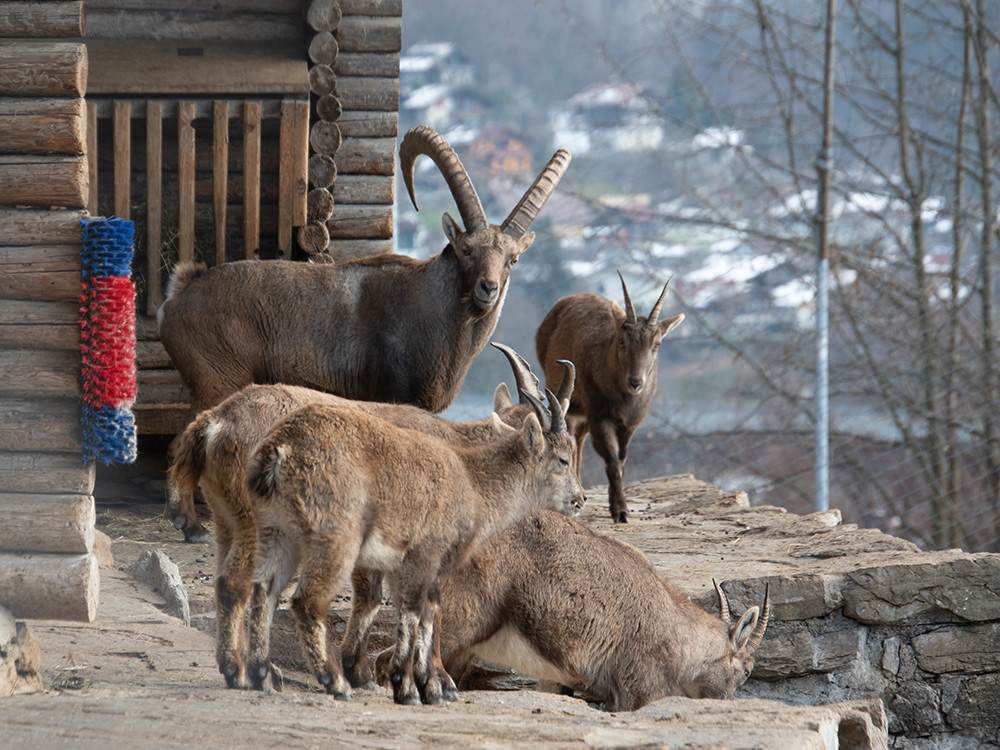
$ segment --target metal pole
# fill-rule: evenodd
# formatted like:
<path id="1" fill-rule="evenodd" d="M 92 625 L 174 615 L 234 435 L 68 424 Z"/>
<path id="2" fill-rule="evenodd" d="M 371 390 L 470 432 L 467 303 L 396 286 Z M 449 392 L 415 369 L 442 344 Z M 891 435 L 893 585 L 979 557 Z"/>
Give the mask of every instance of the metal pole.
<path id="1" fill-rule="evenodd" d="M 817 205 L 815 220 L 817 252 L 817 285 L 816 328 L 817 332 L 816 437 L 815 465 L 816 481 L 815 507 L 818 512 L 829 508 L 829 299 L 828 288 L 829 259 L 828 244 L 829 201 L 830 172 L 833 166 L 832 134 L 836 0 L 827 0 L 822 146 L 816 160 L 818 180 Z"/>

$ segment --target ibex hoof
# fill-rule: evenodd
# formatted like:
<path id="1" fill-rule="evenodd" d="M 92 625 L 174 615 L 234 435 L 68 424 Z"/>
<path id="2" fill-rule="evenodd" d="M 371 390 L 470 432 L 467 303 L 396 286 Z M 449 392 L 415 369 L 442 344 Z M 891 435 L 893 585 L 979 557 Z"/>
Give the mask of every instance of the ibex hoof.
<path id="1" fill-rule="evenodd" d="M 187 519 L 186 515 L 182 514 L 173 518 L 173 524 L 175 529 L 179 531 L 183 529 L 187 523 Z"/>
<path id="2" fill-rule="evenodd" d="M 232 662 L 220 666 L 220 670 L 224 677 L 228 688 L 235 689 L 244 687 L 242 683 L 239 664 Z"/>
<path id="3" fill-rule="evenodd" d="M 350 694 L 338 692 L 332 692 L 333 696 L 336 701 L 353 702 L 353 698 Z"/>
<path id="4" fill-rule="evenodd" d="M 185 543 L 206 543 L 211 541 L 211 536 L 207 530 L 201 524 L 196 522 L 193 526 L 186 526 L 182 529 L 184 536 Z"/>
<path id="5" fill-rule="evenodd" d="M 442 696 L 445 701 L 452 702 L 459 700 L 459 694 L 458 690 L 453 686 L 448 687 L 444 687 L 442 692 Z"/>
<path id="6" fill-rule="evenodd" d="M 623 510 L 612 514 L 613 519 L 615 523 L 628 523 L 628 516 L 627 511 Z"/>

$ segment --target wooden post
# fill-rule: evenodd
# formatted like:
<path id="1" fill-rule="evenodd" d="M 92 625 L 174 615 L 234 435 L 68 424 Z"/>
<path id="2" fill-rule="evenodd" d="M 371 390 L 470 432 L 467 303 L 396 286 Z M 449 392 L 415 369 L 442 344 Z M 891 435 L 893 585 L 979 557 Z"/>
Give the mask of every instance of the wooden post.
<path id="1" fill-rule="evenodd" d="M 244 252 L 246 258 L 255 258 L 259 252 L 260 235 L 259 217 L 260 213 L 260 166 L 261 144 L 261 112 L 262 106 L 260 101 L 247 101 L 244 106 L 244 162 L 243 166 L 244 178 Z"/>
<path id="2" fill-rule="evenodd" d="M 179 223 L 178 256 L 181 262 L 189 262 L 194 260 L 195 181 L 195 133 L 193 125 L 195 114 L 195 106 L 193 102 L 185 101 L 178 103 L 178 165 Z"/>
<path id="3" fill-rule="evenodd" d="M 147 106 L 147 130 L 146 153 L 147 183 L 147 234 L 146 239 L 147 261 L 147 315 L 154 315 L 162 302 L 161 274 L 162 260 L 162 128 L 163 106 L 160 101 L 148 101 Z"/>
<path id="4" fill-rule="evenodd" d="M 98 169 L 99 163 L 97 150 L 98 136 L 98 128 L 97 107 L 94 102 L 87 102 L 86 119 L 86 149 L 88 164 L 88 197 L 86 205 L 88 213 L 93 216 L 99 216 L 98 203 Z"/>
<path id="5" fill-rule="evenodd" d="M 114 208 L 115 216 L 129 221 L 131 200 L 130 187 L 131 163 L 131 102 L 124 100 L 115 100 L 113 108 L 114 190 Z"/>
<path id="6" fill-rule="evenodd" d="M 92 622 L 97 614 L 99 586 L 98 564 L 94 555 L 34 554 L 0 553 L 0 600 L 17 618 L 36 619 L 58 619 Z"/>
<path id="7" fill-rule="evenodd" d="M 281 104 L 281 112 L 279 138 L 279 183 L 278 206 L 278 257 L 286 259 L 291 258 L 294 198 L 293 194 L 295 179 L 294 169 L 296 163 L 294 142 L 295 130 L 295 110 L 292 100 L 283 100 Z"/>
<path id="8" fill-rule="evenodd" d="M 305 100 L 295 102 L 295 141 L 296 145 L 294 175 L 295 179 L 293 209 L 293 224 L 298 227 L 302 226 L 307 222 L 308 162 L 309 101 Z"/>
<path id="9" fill-rule="evenodd" d="M 216 253 L 215 260 L 217 265 L 224 263 L 226 258 L 226 223 L 228 183 L 229 121 L 229 105 L 227 101 L 215 101 L 213 111 L 213 203 Z"/>

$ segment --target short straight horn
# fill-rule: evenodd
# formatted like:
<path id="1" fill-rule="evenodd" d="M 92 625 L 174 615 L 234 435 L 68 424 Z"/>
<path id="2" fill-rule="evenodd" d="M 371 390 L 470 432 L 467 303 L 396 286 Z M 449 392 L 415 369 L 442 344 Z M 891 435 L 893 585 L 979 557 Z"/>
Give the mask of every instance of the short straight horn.
<path id="1" fill-rule="evenodd" d="M 648 325 L 653 325 L 657 322 L 661 307 L 663 303 L 669 284 L 672 279 L 672 275 L 665 284 L 657 301 L 654 305 L 648 317 L 647 322 Z"/>
<path id="2" fill-rule="evenodd" d="M 559 148 L 501 225 L 501 232 L 516 239 L 524 237 L 533 222 L 555 189 L 569 165 L 571 158 L 569 151 Z"/>
<path id="3" fill-rule="evenodd" d="M 576 369 L 574 364 L 568 360 L 561 359 L 556 362 L 564 367 L 564 372 L 563 377 L 555 393 L 561 404 L 567 404 L 570 402 L 575 385 L 575 381 Z"/>
<path id="4" fill-rule="evenodd" d="M 554 434 L 563 433 L 567 431 L 567 425 L 560 400 L 551 390 L 546 389 L 545 393 L 548 401 L 549 409 L 551 416 L 550 431 Z"/>
<path id="5" fill-rule="evenodd" d="M 636 317 L 633 305 L 631 300 L 623 277 L 618 270 L 618 274 L 621 281 L 624 299 L 626 316 L 626 323 L 634 325 L 636 322 Z"/>
<path id="6" fill-rule="evenodd" d="M 762 641 L 769 617 L 769 582 L 765 587 L 765 596 L 761 615 L 747 643 L 746 648 L 749 653 L 753 654 L 760 645 Z"/>

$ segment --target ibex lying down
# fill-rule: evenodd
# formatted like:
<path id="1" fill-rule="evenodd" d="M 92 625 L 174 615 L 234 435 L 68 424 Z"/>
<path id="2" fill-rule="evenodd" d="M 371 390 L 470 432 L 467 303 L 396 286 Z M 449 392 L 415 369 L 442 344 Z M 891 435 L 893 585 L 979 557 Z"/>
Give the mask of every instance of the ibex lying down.
<path id="1" fill-rule="evenodd" d="M 518 431 L 494 419 L 497 428 L 510 434 L 486 445 L 460 448 L 425 433 L 400 429 L 353 406 L 307 405 L 279 422 L 257 448 L 248 468 L 248 483 L 258 511 L 260 547 L 256 577 L 274 599 L 297 569 L 300 581 L 292 602 L 308 663 L 322 685 L 339 699 L 351 696 L 339 659 L 327 655 L 325 621 L 331 598 L 347 573 L 358 570 L 384 573 L 399 615 L 396 647 L 389 667 L 396 703 L 442 702 L 442 683 L 431 656 L 440 599 L 438 576 L 454 567 L 477 542 L 543 506 L 571 513 L 582 504 L 583 493 L 571 465 L 573 447 L 557 396 L 547 392 L 551 418 L 540 403 Z M 251 643 L 250 655 L 268 650 Z M 266 665 L 250 663 L 251 674 Z M 251 631 L 251 640 L 268 635 Z"/>
<path id="2" fill-rule="evenodd" d="M 633 547 L 548 511 L 524 518 L 482 544 L 456 574 L 441 579 L 441 655 L 447 669 L 459 684 L 473 657 L 506 666 L 544 681 L 560 684 L 606 704 L 609 710 L 633 710 L 665 696 L 729 699 L 748 677 L 769 616 L 769 597 L 766 591 L 761 611 L 752 606 L 735 624 L 730 622 L 728 601 L 717 583 L 722 619 L 707 613 L 659 577 L 649 561 Z"/>
<path id="3" fill-rule="evenodd" d="M 659 322 L 658 318 L 667 288 L 666 284 L 648 317 L 637 317 L 622 277 L 625 311 L 615 302 L 594 294 L 582 293 L 560 299 L 544 318 L 536 334 L 536 351 L 547 380 L 558 377 L 557 360 L 571 360 L 577 368 L 576 386 L 566 418 L 576 441 L 576 469 L 579 475 L 584 441 L 591 432 L 594 449 L 604 461 L 609 485 L 609 511 L 615 522 L 627 522 L 627 513 L 623 485 L 628 445 L 635 431 L 647 414 L 656 390 L 658 350 L 663 337 L 683 321 L 683 313 Z"/>
<path id="4" fill-rule="evenodd" d="M 256 556 L 257 514 L 246 485 L 246 466 L 253 449 L 277 421 L 309 403 L 348 404 L 400 426 L 436 435 L 453 445 L 483 444 L 497 439 L 497 430 L 490 419 L 455 424 L 414 406 L 351 401 L 307 388 L 281 385 L 251 385 L 199 415 L 178 438 L 169 476 L 181 491 L 191 494 L 200 485 L 212 515 L 217 551 L 216 601 L 217 605 L 217 662 L 230 688 L 245 686 L 244 614 L 252 595 L 252 627 L 258 629 L 275 604 L 268 601 L 262 587 L 252 585 Z M 505 422 L 518 428 L 534 409 L 526 399 L 514 406 L 505 384 L 499 385 L 495 394 L 494 409 Z M 495 344 L 509 359 L 519 391 L 538 397 L 537 383 L 528 366 L 512 349 Z M 354 686 L 372 681 L 368 660 L 358 660 L 356 653 L 367 654 L 367 642 L 352 644 L 350 677 Z M 368 608 L 368 598 L 380 600 L 381 577 L 373 576 L 357 582 L 356 609 Z M 568 402 L 573 386 L 572 367 L 567 364 L 567 371 L 557 397 Z M 251 675 L 255 687 L 263 690 L 266 677 L 278 678 L 266 668 Z M 267 651 L 252 655 L 251 662 L 267 666 Z M 449 682 L 444 690 L 454 693 L 454 685 Z"/>
<path id="5" fill-rule="evenodd" d="M 192 393 L 194 415 L 251 383 L 283 383 L 306 386 L 354 399 L 414 404 L 436 413 L 446 408 L 456 396 L 472 362 L 491 335 L 498 321 L 512 267 L 535 237 L 526 231 L 553 191 L 569 163 L 569 153 L 559 149 L 501 226 L 490 225 L 466 171 L 452 148 L 431 128 L 418 126 L 403 136 L 399 165 L 414 205 L 413 166 L 420 154 L 428 155 L 441 170 L 456 202 L 464 230 L 445 212 L 442 222 L 448 243 L 441 253 L 423 261 L 394 253 L 332 265 L 276 261 L 241 261 L 210 268 L 188 264 L 175 269 L 158 315 L 161 341 Z M 171 493 L 172 516 L 188 541 L 207 541 L 207 533 L 195 517 L 193 498 Z"/>

